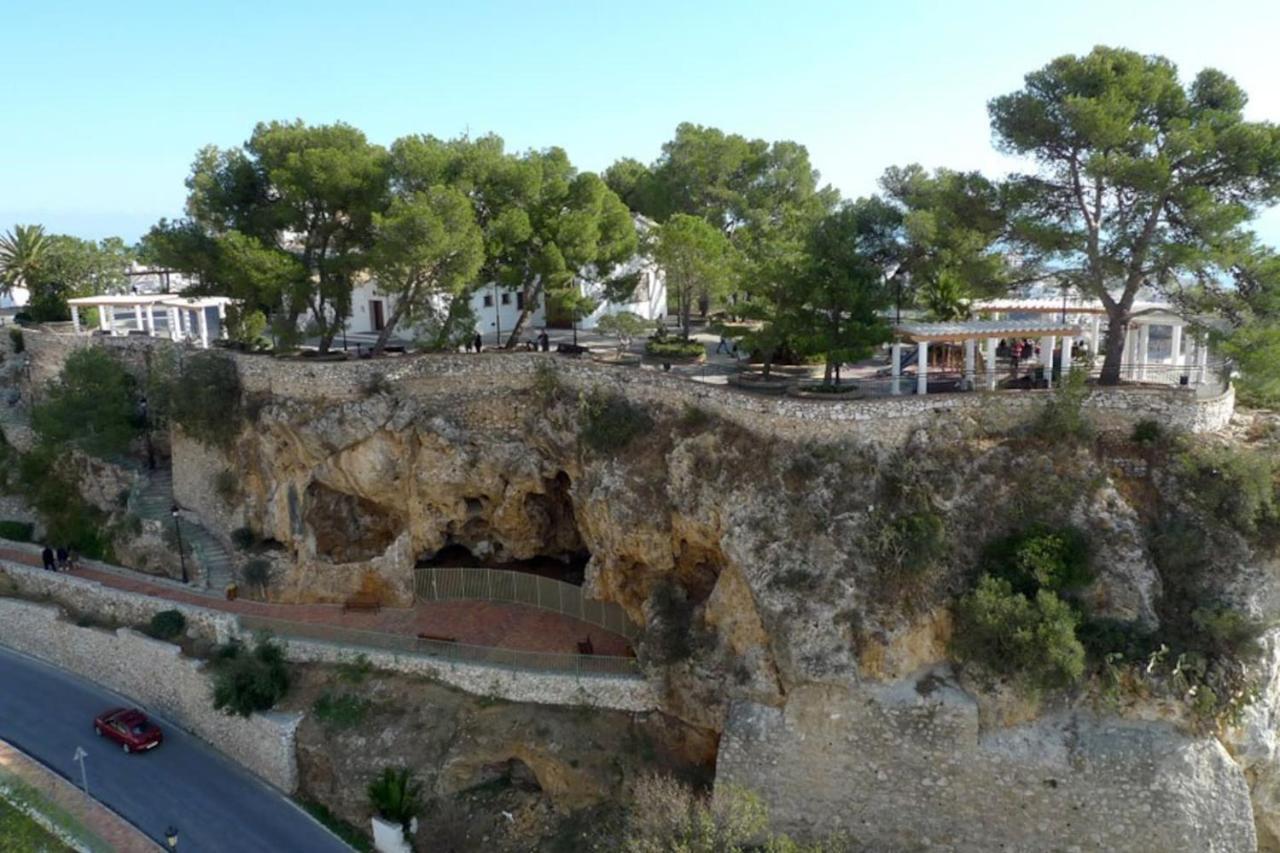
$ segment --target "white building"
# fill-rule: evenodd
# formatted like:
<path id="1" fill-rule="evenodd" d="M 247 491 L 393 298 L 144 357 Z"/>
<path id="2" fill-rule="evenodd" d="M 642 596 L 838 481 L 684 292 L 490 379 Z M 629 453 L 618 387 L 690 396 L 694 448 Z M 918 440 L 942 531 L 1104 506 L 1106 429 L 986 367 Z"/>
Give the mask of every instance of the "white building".
<path id="1" fill-rule="evenodd" d="M 584 294 L 598 300 L 600 304 L 591 314 L 578 320 L 579 330 L 592 330 L 600 318 L 608 314 L 631 312 L 651 321 L 658 321 L 666 315 L 667 292 L 664 271 L 651 259 L 641 254 L 611 270 L 608 277 L 588 277 L 579 279 L 577 285 Z M 523 311 L 524 295 L 519 289 L 508 289 L 491 282 L 478 288 L 471 294 L 471 307 L 475 320 L 474 332 L 481 335 L 486 344 L 504 343 Z M 370 278 L 356 285 L 353 290 L 350 317 L 346 331 L 351 334 L 376 334 L 384 328 L 395 307 L 395 296 L 379 291 L 376 279 Z M 544 293 L 524 324 L 524 336 L 530 340 L 546 325 L 569 328 L 568 318 L 557 318 L 554 311 L 548 312 Z M 604 297 L 605 279 L 625 276 L 635 276 L 637 285 L 627 301 L 607 301 Z M 414 329 L 397 328 L 393 334 L 401 338 L 415 338 Z M 636 216 L 637 230 L 642 232 L 653 226 L 648 219 Z"/>

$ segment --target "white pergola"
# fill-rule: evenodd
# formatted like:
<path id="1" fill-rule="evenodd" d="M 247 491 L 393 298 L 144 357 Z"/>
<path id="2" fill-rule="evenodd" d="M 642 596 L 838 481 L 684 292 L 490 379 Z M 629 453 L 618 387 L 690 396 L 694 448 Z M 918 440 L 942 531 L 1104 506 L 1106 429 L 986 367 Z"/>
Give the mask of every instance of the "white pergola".
<path id="1" fill-rule="evenodd" d="M 985 380 L 987 390 L 996 390 L 996 350 L 1002 338 L 1041 338 L 1041 356 L 1046 378 L 1051 377 L 1055 351 L 1061 338 L 1064 368 L 1070 368 L 1073 342 L 1082 336 L 1081 326 L 1074 324 L 1045 320 L 976 320 L 939 323 L 905 323 L 895 328 L 898 339 L 892 346 L 891 394 L 900 394 L 903 347 L 912 342 L 917 348 L 916 394 L 928 394 L 928 350 L 930 343 L 958 343 L 964 345 L 964 378 L 967 388 L 975 388 L 978 340 L 984 341 Z"/>
<path id="2" fill-rule="evenodd" d="M 135 332 L 153 336 L 157 334 L 157 316 L 163 317 L 168 337 L 172 340 L 192 340 L 205 349 L 209 346 L 211 337 L 207 309 L 216 309 L 220 321 L 225 320 L 226 306 L 234 300 L 222 296 L 185 298 L 171 294 L 113 294 L 74 298 L 68 300 L 75 332 L 82 332 L 80 310 L 87 308 L 97 308 L 99 312 L 99 327 L 102 333 L 114 336 L 126 335 Z M 132 309 L 133 320 L 121 322 L 117 316 L 117 311 Z"/>
<path id="3" fill-rule="evenodd" d="M 1124 378 L 1133 381 L 1178 381 L 1184 374 L 1193 385 L 1203 381 L 1208 369 L 1209 344 L 1202 337 L 1183 334 L 1189 322 L 1170 303 L 1147 301 L 1134 302 L 1126 331 L 1122 370 Z M 1091 355 L 1096 356 L 1101 349 L 1101 323 L 1107 312 L 1100 300 L 1037 298 L 1008 298 L 976 301 L 971 307 L 974 311 L 986 314 L 996 319 L 1013 314 L 1056 315 L 1061 319 L 1076 319 L 1086 326 L 1085 344 Z M 1160 326 L 1170 327 L 1170 354 L 1157 359 L 1150 354 L 1151 328 Z M 1184 336 L 1191 342 L 1184 353 Z"/>

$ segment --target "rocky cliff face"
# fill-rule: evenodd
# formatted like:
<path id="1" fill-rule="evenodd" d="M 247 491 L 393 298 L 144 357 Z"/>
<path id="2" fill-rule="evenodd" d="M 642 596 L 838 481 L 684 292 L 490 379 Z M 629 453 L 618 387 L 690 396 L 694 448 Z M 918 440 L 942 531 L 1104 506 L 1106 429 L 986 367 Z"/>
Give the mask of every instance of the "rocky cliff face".
<path id="1" fill-rule="evenodd" d="M 1257 824 L 1274 840 L 1277 761 L 1274 739 L 1276 672 L 1260 668 L 1263 697 L 1225 750 L 1174 702 L 1133 690 L 1120 699 L 1092 681 L 1073 694 L 1003 702 L 1000 686 L 965 680 L 947 666 L 952 601 L 970 586 L 983 544 L 1033 520 L 1075 525 L 1090 532 L 1097 577 L 1079 596 L 1096 617 L 1152 629 L 1168 618 L 1178 580 L 1155 564 L 1153 534 L 1173 507 L 1197 523 L 1220 557 L 1211 597 L 1260 617 L 1274 611 L 1276 568 L 1264 549 L 1204 515 L 1167 457 L 1120 440 L 1074 445 L 1017 435 L 991 435 L 963 415 L 939 419 L 898 448 L 859 441 L 855 426 L 844 441 L 813 444 L 728 423 L 695 409 L 643 411 L 649 426 L 632 435 L 582 401 L 592 391 L 542 376 L 531 389 L 493 391 L 458 383 L 384 390 L 344 402 L 269 399 L 224 458 L 201 451 L 202 465 L 183 467 L 183 439 L 174 444 L 180 498 L 221 467 L 239 471 L 242 502 L 231 514 L 289 550 L 276 596 L 293 600 L 339 600 L 358 588 L 377 589 L 390 601 L 409 602 L 414 563 L 457 545 L 488 564 L 589 554 L 585 584 L 595 596 L 619 603 L 647 628 L 640 655 L 665 692 L 666 712 L 702 730 L 724 733 L 723 777 L 760 791 L 784 825 L 827 827 L 817 814 L 854 813 L 845 830 L 880 825 L 866 840 L 900 848 L 938 843 L 980 850 L 984 809 L 1026 814 L 1018 826 L 988 837 L 1017 847 L 1053 836 L 1066 849 L 1150 849 L 1252 849 Z"/>

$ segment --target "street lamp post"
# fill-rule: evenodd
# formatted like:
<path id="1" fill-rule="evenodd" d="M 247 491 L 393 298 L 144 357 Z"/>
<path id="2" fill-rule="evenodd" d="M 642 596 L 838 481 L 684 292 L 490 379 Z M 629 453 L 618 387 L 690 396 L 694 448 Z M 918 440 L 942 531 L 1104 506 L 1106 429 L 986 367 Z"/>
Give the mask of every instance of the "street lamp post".
<path id="1" fill-rule="evenodd" d="M 175 531 L 180 560 L 183 584 L 189 583 L 189 578 L 185 560 L 185 553 L 181 534 L 179 516 L 179 508 L 175 503 L 170 510 L 174 521 Z"/>

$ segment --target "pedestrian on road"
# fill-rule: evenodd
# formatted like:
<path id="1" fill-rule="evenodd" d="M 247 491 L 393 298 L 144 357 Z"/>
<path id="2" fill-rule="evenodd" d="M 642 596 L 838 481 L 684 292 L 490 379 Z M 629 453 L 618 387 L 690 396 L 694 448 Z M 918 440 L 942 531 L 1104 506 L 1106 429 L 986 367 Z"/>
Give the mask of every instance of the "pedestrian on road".
<path id="1" fill-rule="evenodd" d="M 465 349 L 466 353 L 471 353 L 473 350 L 473 340 L 469 338 L 465 342 Z"/>
<path id="2" fill-rule="evenodd" d="M 482 336 L 478 333 L 476 333 L 473 343 L 475 353 L 480 353 L 483 347 Z"/>
<path id="3" fill-rule="evenodd" d="M 42 552 L 43 569 L 50 571 L 56 571 L 55 558 L 53 550 L 46 544 Z"/>
<path id="4" fill-rule="evenodd" d="M 715 354 L 727 353 L 731 352 L 729 342 L 725 335 L 721 335 L 719 341 Z"/>
<path id="5" fill-rule="evenodd" d="M 68 550 L 66 546 L 61 546 L 56 550 L 57 569 L 64 572 L 67 568 L 68 560 Z"/>
<path id="6" fill-rule="evenodd" d="M 538 340 L 539 346 L 542 352 L 549 352 L 549 336 L 544 328 L 539 335 Z"/>

